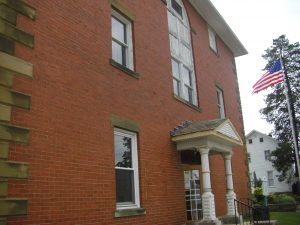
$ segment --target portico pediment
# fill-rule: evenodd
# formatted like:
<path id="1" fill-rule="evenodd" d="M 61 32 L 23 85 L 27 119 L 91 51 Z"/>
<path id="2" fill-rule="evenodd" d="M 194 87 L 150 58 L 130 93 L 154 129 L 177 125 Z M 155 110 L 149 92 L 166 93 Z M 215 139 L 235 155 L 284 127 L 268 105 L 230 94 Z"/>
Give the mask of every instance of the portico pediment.
<path id="1" fill-rule="evenodd" d="M 171 132 L 172 139 L 176 144 L 178 151 L 189 149 L 201 146 L 206 146 L 213 150 L 220 151 L 231 151 L 232 147 L 244 145 L 238 133 L 233 125 L 229 119 L 215 119 L 217 120 L 200 121 L 196 122 L 188 121 L 178 126 Z"/>

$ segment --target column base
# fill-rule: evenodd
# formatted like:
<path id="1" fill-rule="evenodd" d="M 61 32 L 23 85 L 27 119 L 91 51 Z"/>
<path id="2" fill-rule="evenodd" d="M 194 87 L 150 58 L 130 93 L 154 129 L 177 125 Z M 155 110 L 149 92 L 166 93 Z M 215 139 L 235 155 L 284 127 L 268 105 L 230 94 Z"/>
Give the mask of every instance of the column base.
<path id="1" fill-rule="evenodd" d="M 217 219 L 213 221 L 198 221 L 186 223 L 186 225 L 222 225 L 222 222 L 219 220 Z"/>
<path id="2" fill-rule="evenodd" d="M 227 216 L 233 216 L 237 215 L 238 217 L 238 214 L 237 209 L 235 209 L 234 202 L 234 201 L 236 198 L 236 193 L 235 195 L 234 191 L 230 190 L 231 191 L 228 191 L 226 195 L 227 205 Z"/>
<path id="3" fill-rule="evenodd" d="M 217 220 L 215 212 L 215 206 L 214 195 L 210 192 L 204 192 L 202 196 L 202 202 L 203 218 L 202 222 L 210 222 L 215 221 Z"/>
<path id="4" fill-rule="evenodd" d="M 239 225 L 240 221 L 240 217 L 238 215 L 237 218 L 234 216 L 230 215 L 226 215 L 218 218 L 222 221 L 223 224 L 236 224 L 236 220 Z"/>

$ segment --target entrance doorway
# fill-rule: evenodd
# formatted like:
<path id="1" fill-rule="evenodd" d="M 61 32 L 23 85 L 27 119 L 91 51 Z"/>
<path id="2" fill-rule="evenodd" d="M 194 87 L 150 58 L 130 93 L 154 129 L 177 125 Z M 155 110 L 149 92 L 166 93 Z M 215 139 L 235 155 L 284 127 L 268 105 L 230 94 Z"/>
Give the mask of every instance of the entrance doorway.
<path id="1" fill-rule="evenodd" d="M 189 221 L 197 221 L 202 219 L 202 211 L 201 192 L 201 184 L 200 179 L 201 181 L 201 176 L 200 169 L 198 168 L 184 168 L 184 173 L 185 193 L 186 213 L 186 219 Z"/>

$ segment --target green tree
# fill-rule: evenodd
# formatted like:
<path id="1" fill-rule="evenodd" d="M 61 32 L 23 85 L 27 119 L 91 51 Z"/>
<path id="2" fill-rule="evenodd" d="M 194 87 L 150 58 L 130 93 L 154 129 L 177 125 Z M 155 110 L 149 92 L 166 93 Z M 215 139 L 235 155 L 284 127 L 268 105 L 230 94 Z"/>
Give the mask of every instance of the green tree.
<path id="1" fill-rule="evenodd" d="M 280 143 L 278 148 L 272 152 L 272 161 L 274 166 L 281 174 L 279 178 L 281 181 L 288 177 L 288 172 L 291 167 L 293 162 L 295 162 L 292 133 L 288 113 L 287 103 L 286 100 L 283 83 L 280 83 L 272 87 L 272 92 L 266 95 L 264 99 L 266 106 L 259 111 L 268 122 L 274 125 L 274 128 L 272 134 Z M 291 44 L 284 34 L 273 40 L 273 45 L 266 50 L 264 55 L 262 56 L 267 62 L 265 69 L 270 68 L 279 57 L 281 53 L 283 63 L 285 67 L 285 71 L 288 76 L 288 81 L 290 88 L 291 103 L 293 104 L 294 108 L 293 114 L 295 118 L 295 127 L 300 127 L 300 46 L 298 42 Z M 298 141 L 299 143 L 299 138 L 297 136 Z"/>

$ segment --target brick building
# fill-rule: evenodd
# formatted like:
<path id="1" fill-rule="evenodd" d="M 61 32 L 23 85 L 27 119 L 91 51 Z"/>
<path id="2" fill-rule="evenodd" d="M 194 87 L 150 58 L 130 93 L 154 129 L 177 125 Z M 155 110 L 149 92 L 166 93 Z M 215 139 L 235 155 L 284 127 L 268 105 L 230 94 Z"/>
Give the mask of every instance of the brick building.
<path id="1" fill-rule="evenodd" d="M 19 225 L 68 224 L 72 225 L 113 224 L 181 225 L 191 221 L 218 223 L 217 217 L 234 215 L 233 199 L 248 197 L 248 173 L 245 150 L 242 139 L 244 135 L 240 101 L 234 58 L 248 53 L 209 0 L 155 0 L 151 1 L 123 0 L 42 0 L 0 0 L 0 177 L 0 224 Z"/>

